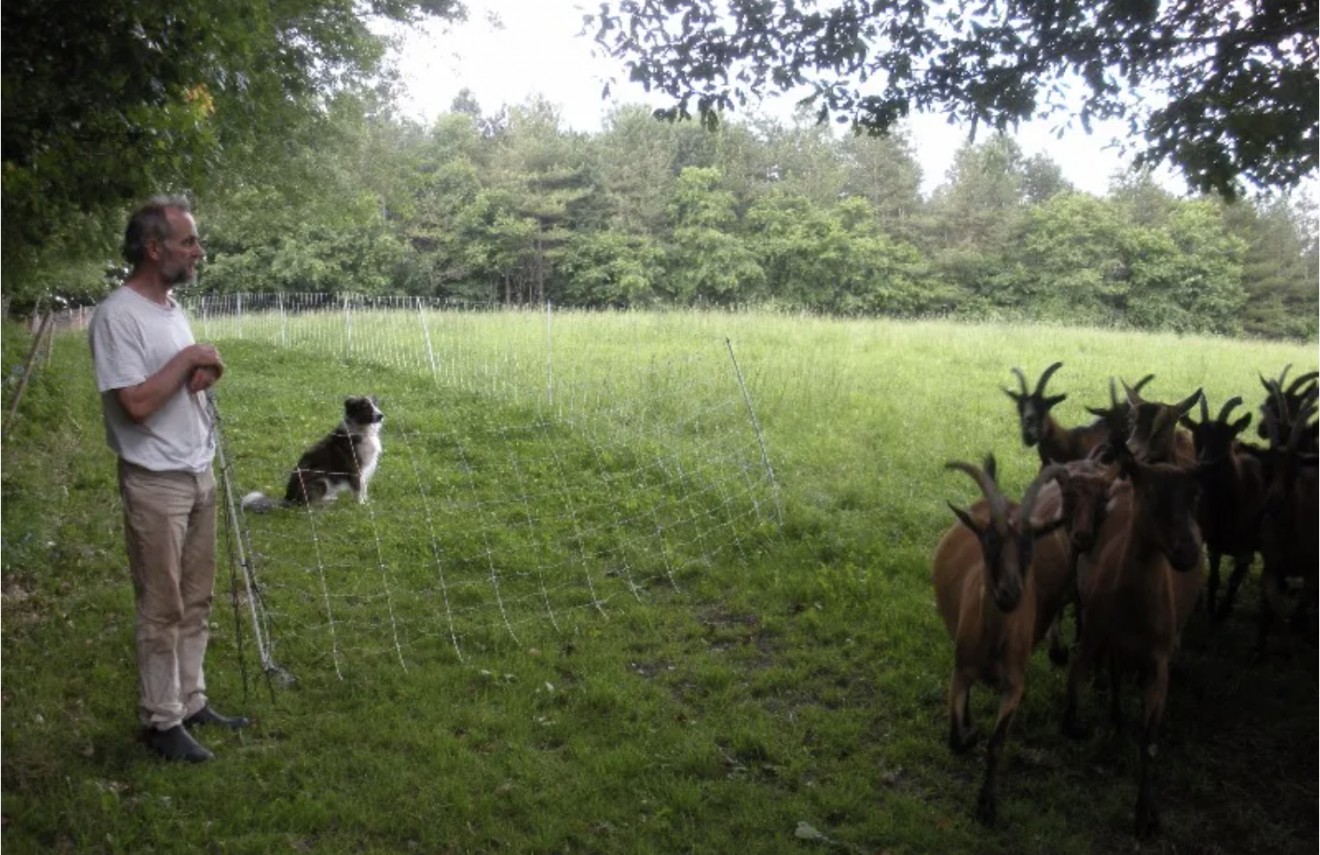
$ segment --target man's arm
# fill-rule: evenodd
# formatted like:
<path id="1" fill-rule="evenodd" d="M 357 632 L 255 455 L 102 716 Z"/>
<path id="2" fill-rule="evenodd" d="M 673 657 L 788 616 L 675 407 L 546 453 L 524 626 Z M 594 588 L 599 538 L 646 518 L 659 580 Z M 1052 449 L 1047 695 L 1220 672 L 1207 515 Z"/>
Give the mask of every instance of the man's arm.
<path id="1" fill-rule="evenodd" d="M 217 379 L 223 371 L 224 366 L 215 347 L 209 344 L 194 344 L 182 349 L 154 374 L 141 383 L 134 386 L 117 389 L 116 396 L 129 419 L 136 423 L 142 423 L 159 410 L 186 383 L 192 386 L 194 372 L 200 368 L 214 369 Z"/>

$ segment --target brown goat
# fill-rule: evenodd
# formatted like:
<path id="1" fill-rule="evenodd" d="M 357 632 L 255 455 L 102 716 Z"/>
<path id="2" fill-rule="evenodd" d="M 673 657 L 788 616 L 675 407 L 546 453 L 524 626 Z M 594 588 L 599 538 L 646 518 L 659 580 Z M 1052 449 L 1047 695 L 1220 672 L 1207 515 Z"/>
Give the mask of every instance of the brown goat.
<path id="1" fill-rule="evenodd" d="M 1071 605 L 1075 615 L 1077 639 L 1081 635 L 1081 617 L 1077 586 L 1079 561 L 1090 554 L 1106 515 L 1110 491 L 1118 471 L 1116 466 L 1102 462 L 1110 447 L 1103 445 L 1095 448 L 1089 457 L 1065 464 L 1065 471 L 1041 488 L 1033 513 L 1036 523 L 1059 519 L 1064 527 L 1039 543 L 1032 572 L 1037 592 L 1038 632 L 1049 638 L 1049 657 L 1056 666 L 1066 665 L 1070 654 L 1062 636 L 1062 623 L 1065 609 Z"/>
<path id="2" fill-rule="evenodd" d="M 1166 404 L 1142 400 L 1137 390 L 1124 384 L 1128 406 L 1128 432 L 1125 440 L 1127 448 L 1138 461 L 1145 463 L 1173 463 L 1187 468 L 1196 463 L 1196 452 L 1190 433 L 1178 429 L 1179 422 L 1192 408 L 1202 396 L 1202 390 L 1198 388 L 1191 396 L 1176 404 Z"/>
<path id="3" fill-rule="evenodd" d="M 1199 484 L 1198 473 L 1170 464 L 1146 465 L 1120 450 L 1120 465 L 1128 480 L 1115 481 L 1109 512 L 1100 533 L 1089 569 L 1078 577 L 1083 614 L 1080 648 L 1069 669 L 1064 731 L 1075 737 L 1088 732 L 1077 715 L 1077 690 L 1096 663 L 1107 660 L 1111 670 L 1111 714 L 1117 728 L 1119 721 L 1120 674 L 1125 671 L 1136 671 L 1142 685 L 1142 724 L 1139 789 L 1135 813 L 1135 833 L 1142 838 L 1158 830 L 1159 817 L 1152 784 L 1152 765 L 1157 752 L 1157 739 L 1168 691 L 1169 668 L 1182 628 L 1195 607 L 1204 562 L 1200 537 L 1194 517 Z"/>
<path id="4" fill-rule="evenodd" d="M 1109 386 L 1110 406 L 1106 408 L 1085 407 L 1087 411 L 1096 416 L 1105 425 L 1105 443 L 1113 453 L 1120 444 L 1124 444 L 1130 431 L 1129 416 L 1131 408 L 1126 396 L 1121 400 L 1117 394 L 1115 378 L 1110 377 Z M 1136 394 L 1154 378 L 1154 374 L 1147 374 L 1129 389 Z M 1126 381 L 1122 381 L 1125 389 L 1129 388 Z"/>
<path id="5" fill-rule="evenodd" d="M 1265 489 L 1264 475 L 1260 457 L 1243 451 L 1237 437 L 1249 426 L 1252 417 L 1250 413 L 1234 421 L 1228 420 L 1232 410 L 1243 402 L 1236 396 L 1227 400 L 1216 418 L 1211 420 L 1205 396 L 1200 401 L 1201 420 L 1198 424 L 1186 416 L 1179 421 L 1191 434 L 1198 462 L 1202 467 L 1202 495 L 1199 507 L 1198 519 L 1209 559 L 1209 572 L 1206 585 L 1206 609 L 1217 620 L 1226 617 L 1231 611 L 1236 594 L 1250 567 L 1259 546 L 1260 526 Z M 1224 555 L 1232 556 L 1233 569 L 1222 601 L 1217 601 L 1221 562 Z"/>
<path id="6" fill-rule="evenodd" d="M 1032 524 L 1032 509 L 1042 485 L 1063 471 L 1058 465 L 1044 468 L 1027 488 L 1020 507 L 1008 501 L 995 482 L 995 458 L 989 456 L 983 470 L 964 462 L 949 462 L 946 467 L 966 472 L 981 489 L 984 499 L 965 511 L 949 504 L 959 521 L 943 535 L 933 555 L 932 576 L 938 609 L 954 643 L 954 664 L 948 690 L 949 746 L 958 754 L 970 748 L 976 740 L 968 703 L 971 685 L 982 680 L 998 688 L 1000 701 L 995 729 L 988 743 L 985 776 L 978 798 L 976 815 L 983 824 L 992 824 L 996 814 L 995 782 L 997 766 L 1011 721 L 1022 699 L 1027 664 L 1036 641 L 1036 593 L 1029 574 L 1036 540 L 1056 528 L 1058 523 Z"/>
<path id="7" fill-rule="evenodd" d="M 1020 391 L 1003 390 L 1015 403 L 1018 411 L 1023 445 L 1029 447 L 1036 447 L 1043 466 L 1052 463 L 1062 463 L 1086 457 L 1094 447 L 1106 441 L 1108 433 L 1101 421 L 1068 429 L 1059 424 L 1049 412 L 1052 408 L 1067 398 L 1066 394 L 1046 397 L 1045 389 L 1050 377 L 1064 364 L 1056 361 L 1046 369 L 1040 378 L 1034 391 L 1028 391 L 1026 378 L 1022 370 L 1016 367 L 1011 369 L 1019 381 Z"/>

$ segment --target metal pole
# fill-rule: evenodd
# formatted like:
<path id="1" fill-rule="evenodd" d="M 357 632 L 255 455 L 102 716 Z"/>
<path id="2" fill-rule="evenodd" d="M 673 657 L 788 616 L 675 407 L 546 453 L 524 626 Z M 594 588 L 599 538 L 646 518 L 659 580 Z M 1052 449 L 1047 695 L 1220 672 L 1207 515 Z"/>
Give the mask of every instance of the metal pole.
<path id="1" fill-rule="evenodd" d="M 225 500 L 226 509 L 232 529 L 235 533 L 235 544 L 252 618 L 253 630 L 263 671 L 267 673 L 283 673 L 270 655 L 268 642 L 263 634 L 261 621 L 257 609 L 257 592 L 251 569 L 243 547 L 242 531 L 230 475 L 230 469 L 224 449 L 219 412 L 213 391 L 208 390 L 206 394 L 215 433 L 215 442 Z"/>
<path id="2" fill-rule="evenodd" d="M 759 445 L 763 464 L 767 472 L 771 484 L 776 516 L 776 523 L 782 525 L 783 516 L 777 481 L 769 456 L 763 433 L 742 373 L 735 356 L 731 340 L 726 337 L 726 344 L 735 372 Z"/>
<path id="3" fill-rule="evenodd" d="M 548 408 L 553 409 L 553 338 L 552 333 L 553 323 L 552 304 L 550 300 L 546 300 L 545 304 L 546 322 L 546 359 L 547 381 L 547 402 Z"/>

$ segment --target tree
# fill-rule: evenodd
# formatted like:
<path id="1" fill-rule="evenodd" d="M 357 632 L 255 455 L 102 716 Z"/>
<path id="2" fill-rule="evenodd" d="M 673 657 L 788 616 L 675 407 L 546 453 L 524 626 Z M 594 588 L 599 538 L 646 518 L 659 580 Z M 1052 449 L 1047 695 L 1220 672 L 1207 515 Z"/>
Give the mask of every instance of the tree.
<path id="1" fill-rule="evenodd" d="M 910 238 L 915 232 L 916 218 L 923 206 L 920 190 L 922 173 L 907 132 L 897 132 L 888 136 L 848 135 L 839 143 L 846 170 L 844 193 L 858 195 L 868 200 L 882 229 L 887 233 L 902 238 Z"/>
<path id="2" fill-rule="evenodd" d="M 945 308 L 926 280 L 924 265 L 918 251 L 909 244 L 894 241 L 879 231 L 874 210 L 865 198 L 849 197 L 832 209 L 825 209 L 803 196 L 775 192 L 761 199 L 748 215 L 749 244 L 765 276 L 766 291 L 771 299 L 793 308 L 841 314 L 866 314 L 913 315 Z"/>
<path id="3" fill-rule="evenodd" d="M 667 220 L 669 203 L 678 171 L 677 162 L 679 149 L 678 128 L 671 126 L 658 127 L 644 107 L 619 107 L 608 116 L 603 133 L 596 138 L 593 150 L 607 210 L 602 226 L 627 234 L 660 234 Z"/>
<path id="4" fill-rule="evenodd" d="M 666 296 L 679 305 L 688 305 L 698 301 L 708 301 L 717 305 L 733 305 L 758 295 L 764 275 L 751 253 L 732 229 L 736 223 L 733 194 L 720 187 L 721 174 L 718 169 L 690 167 L 680 173 L 671 205 L 671 215 L 674 226 L 667 254 Z"/>
<path id="5" fill-rule="evenodd" d="M 1129 269 L 1129 285 L 1124 320 L 1137 328 L 1208 332 L 1231 335 L 1241 332 L 1241 316 L 1246 297 L 1242 284 L 1243 242 L 1227 232 L 1217 207 L 1207 199 L 1179 203 L 1165 225 L 1157 229 L 1132 229 L 1125 248 Z"/>
<path id="6" fill-rule="evenodd" d="M 841 194 L 844 182 L 843 164 L 829 128 L 807 120 L 800 114 L 790 123 L 769 119 L 753 121 L 751 125 L 758 138 L 755 163 L 757 172 L 767 192 L 804 196 L 819 205 L 828 206 L 834 204 Z"/>
<path id="7" fill-rule="evenodd" d="M 1267 187 L 1289 188 L 1316 170 L 1318 149 L 1317 0 L 1270 0 L 1266 2 L 1159 3 L 1152 0 L 1083 0 L 1035 3 L 1018 0 L 958 0 L 938 6 L 912 0 L 838 0 L 827 8 L 793 0 L 608 0 L 588 20 L 598 43 L 628 67 L 631 79 L 674 100 L 659 113 L 669 119 L 698 115 L 704 124 L 715 124 L 720 114 L 772 92 L 801 92 L 823 121 L 833 118 L 865 131 L 885 132 L 914 110 L 943 112 L 956 121 L 1004 130 L 1030 118 L 1075 111 L 1083 129 L 1094 119 L 1125 118 L 1146 138 L 1137 165 L 1174 164 L 1194 187 L 1234 196 L 1241 180 Z M 1081 105 L 1068 104 L 1068 88 L 1075 89 Z M 1163 102 L 1152 105 L 1151 91 L 1160 93 Z"/>
<path id="8" fill-rule="evenodd" d="M 575 208 L 591 194 L 583 170 L 585 158 L 574 148 L 574 140 L 560 132 L 558 111 L 542 98 L 535 98 L 511 110 L 508 130 L 497 139 L 492 158 L 491 185 L 507 219 L 507 228 L 501 231 L 515 248 L 515 235 L 522 235 L 522 248 L 507 255 L 508 265 L 500 272 L 505 285 L 503 300 L 512 304 L 541 304 L 552 295 L 549 285 L 555 265 L 568 238 Z"/>
<path id="9" fill-rule="evenodd" d="M 413 251 L 414 260 L 422 281 L 416 283 L 416 292 L 434 296 L 459 297 L 483 300 L 493 299 L 483 284 L 472 280 L 484 257 L 473 241 L 479 238 L 472 228 L 483 219 L 473 208 L 482 192 L 482 178 L 490 145 L 483 143 L 479 126 L 481 121 L 479 108 L 473 113 L 463 110 L 439 117 L 431 129 L 411 177 L 414 199 L 411 212 L 399 225 L 403 238 Z"/>
<path id="10" fill-rule="evenodd" d="M 314 132 L 311 127 L 289 129 L 288 142 L 297 145 L 271 169 L 271 164 L 255 164 L 198 202 L 200 226 L 207 249 L 207 262 L 199 277 L 199 286 L 211 292 L 257 291 L 381 293 L 398 289 L 408 277 L 402 271 L 408 264 L 407 247 L 391 222 L 411 213 L 413 202 L 405 182 L 422 140 L 421 129 L 377 114 L 372 102 L 346 93 L 332 99 Z"/>
<path id="11" fill-rule="evenodd" d="M 978 145 L 963 145 L 956 154 L 945 184 L 936 189 L 930 204 L 924 246 L 939 277 L 965 294 L 959 310 L 978 314 L 988 309 L 1024 309 L 1022 297 L 1015 287 L 1018 277 L 1012 263 L 1013 248 L 1018 244 L 1026 215 L 1024 163 L 1020 147 L 1007 136 L 997 135 Z"/>
<path id="12" fill-rule="evenodd" d="M 570 237 L 562 262 L 564 285 L 560 299 L 569 305 L 594 308 L 637 308 L 654 304 L 657 292 L 657 285 L 663 278 L 662 251 L 649 236 L 602 230 L 576 232 Z"/>
<path id="13" fill-rule="evenodd" d="M 1307 199 L 1274 198 L 1254 201 L 1241 200 L 1225 207 L 1224 222 L 1229 231 L 1245 242 L 1243 283 L 1248 295 L 1242 320 L 1243 331 L 1256 337 L 1314 339 L 1317 333 L 1320 299 L 1318 292 L 1316 214 L 1314 205 Z"/>
<path id="14" fill-rule="evenodd" d="M 1124 253 L 1126 236 L 1132 227 L 1124 218 L 1119 205 L 1085 194 L 1064 192 L 1029 210 L 1021 247 L 1017 253 L 1022 273 L 1018 284 L 1022 303 L 1031 317 L 1062 322 L 1108 326 L 1121 321 L 1128 290 L 1128 261 Z"/>
<path id="15" fill-rule="evenodd" d="M 278 159 L 287 151 L 278 136 L 321 117 L 328 101 L 338 93 L 371 87 L 385 44 L 366 27 L 368 14 L 409 22 L 427 16 L 455 19 L 465 13 L 457 0 L 284 0 L 97 0 L 6 0 L 2 7 L 3 35 L 0 69 L 4 121 L 0 137 L 3 161 L 3 253 L 5 294 L 25 286 L 33 271 L 49 260 L 111 256 L 124 207 L 153 192 L 187 190 L 199 195 L 234 175 L 231 167 Z"/>

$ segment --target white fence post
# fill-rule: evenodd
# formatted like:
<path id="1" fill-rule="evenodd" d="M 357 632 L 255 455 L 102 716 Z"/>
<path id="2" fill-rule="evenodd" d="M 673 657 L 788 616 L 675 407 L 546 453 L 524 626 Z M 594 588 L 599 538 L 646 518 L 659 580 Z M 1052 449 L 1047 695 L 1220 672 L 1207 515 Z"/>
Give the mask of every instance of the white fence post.
<path id="1" fill-rule="evenodd" d="M 418 296 L 416 305 L 421 325 L 424 335 L 424 340 L 433 379 L 437 378 L 438 370 L 426 319 L 422 304 L 422 299 Z"/>

